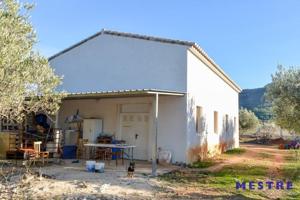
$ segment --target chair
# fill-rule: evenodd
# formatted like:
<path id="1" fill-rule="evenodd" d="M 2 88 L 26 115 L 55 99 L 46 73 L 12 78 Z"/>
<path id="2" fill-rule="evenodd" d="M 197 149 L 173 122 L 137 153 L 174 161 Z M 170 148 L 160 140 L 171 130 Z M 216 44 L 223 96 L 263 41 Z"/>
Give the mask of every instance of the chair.
<path id="1" fill-rule="evenodd" d="M 118 149 L 114 151 L 113 152 L 112 148 L 106 148 L 100 147 L 102 148 L 97 148 L 96 152 L 95 159 L 105 160 L 109 162 L 110 163 L 111 159 L 112 161 L 114 156 L 116 160 L 116 167 L 118 164 L 118 159 L 122 159 L 122 166 L 124 163 L 124 153 L 123 149 Z"/>
<path id="2" fill-rule="evenodd" d="M 118 159 L 121 159 L 122 161 L 122 165 L 124 165 L 124 153 L 123 149 L 116 149 L 114 152 L 111 148 L 106 152 L 106 156 L 107 156 L 109 161 L 113 159 L 114 156 L 116 160 L 116 167 L 118 164 Z"/>
<path id="3" fill-rule="evenodd" d="M 35 165 L 36 161 L 41 161 L 44 167 L 45 161 L 48 163 L 49 153 L 48 151 L 41 151 L 41 146 L 42 142 L 40 141 L 36 141 L 38 142 L 34 142 L 34 149 L 33 149 L 34 151 L 28 154 L 27 157 L 27 158 L 32 162 L 30 163 Z"/>
<path id="4" fill-rule="evenodd" d="M 96 147 L 95 158 L 96 159 L 105 160 L 109 160 L 109 154 L 108 154 L 110 150 L 109 148 L 102 147 L 98 147 L 97 149 Z M 111 144 L 112 139 L 109 137 L 100 137 L 97 139 L 97 143 L 104 144 Z"/>
<path id="5" fill-rule="evenodd" d="M 108 154 L 107 153 L 109 152 L 109 148 L 97 148 L 95 154 L 95 159 L 104 160 L 108 160 L 109 157 L 107 157 Z"/>

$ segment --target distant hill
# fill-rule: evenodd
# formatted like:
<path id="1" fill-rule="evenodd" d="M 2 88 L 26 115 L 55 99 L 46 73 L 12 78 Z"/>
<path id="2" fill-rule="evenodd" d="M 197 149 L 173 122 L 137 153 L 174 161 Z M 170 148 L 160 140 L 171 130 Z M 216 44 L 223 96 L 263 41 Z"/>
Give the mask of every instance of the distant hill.
<path id="1" fill-rule="evenodd" d="M 242 91 L 239 96 L 240 106 L 251 110 L 255 108 L 256 107 L 263 105 L 265 102 L 264 93 L 265 95 L 266 89 L 265 87 L 261 87 L 263 88 L 250 89 L 246 89 L 242 90 Z"/>
<path id="2" fill-rule="evenodd" d="M 260 120 L 262 120 L 266 121 L 270 119 L 271 119 L 272 115 L 271 114 L 271 108 L 270 103 L 267 102 L 265 98 L 266 87 L 261 87 L 263 88 L 249 89 L 243 89 L 239 96 L 239 107 L 242 108 L 246 108 L 249 110 L 253 111 Z"/>

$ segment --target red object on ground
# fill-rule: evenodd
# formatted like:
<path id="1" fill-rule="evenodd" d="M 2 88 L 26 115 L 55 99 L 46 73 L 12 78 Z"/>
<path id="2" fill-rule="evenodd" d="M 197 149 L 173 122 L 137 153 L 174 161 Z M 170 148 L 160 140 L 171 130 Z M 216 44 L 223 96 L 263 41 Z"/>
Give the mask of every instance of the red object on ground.
<path id="1" fill-rule="evenodd" d="M 284 144 L 280 144 L 279 147 L 279 149 L 284 149 Z"/>

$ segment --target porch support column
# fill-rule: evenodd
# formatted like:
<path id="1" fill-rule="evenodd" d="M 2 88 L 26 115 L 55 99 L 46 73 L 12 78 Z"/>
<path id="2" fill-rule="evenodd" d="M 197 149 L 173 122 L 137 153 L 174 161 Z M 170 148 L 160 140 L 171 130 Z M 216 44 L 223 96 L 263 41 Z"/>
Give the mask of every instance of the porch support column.
<path id="1" fill-rule="evenodd" d="M 154 138 L 152 150 L 152 176 L 157 176 L 157 145 L 158 139 L 157 141 L 158 135 L 158 103 L 159 97 L 158 93 L 155 93 L 155 95 L 152 106 L 153 106 L 154 125 L 154 129 L 153 134 L 154 132 Z"/>

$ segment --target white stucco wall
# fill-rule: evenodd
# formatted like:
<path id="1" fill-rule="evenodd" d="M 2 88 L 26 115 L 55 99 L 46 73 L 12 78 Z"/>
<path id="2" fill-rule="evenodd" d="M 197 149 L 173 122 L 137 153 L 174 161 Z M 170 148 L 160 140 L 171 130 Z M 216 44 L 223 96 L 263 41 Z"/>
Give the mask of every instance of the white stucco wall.
<path id="1" fill-rule="evenodd" d="M 150 118 L 149 123 L 149 129 L 148 160 L 150 160 L 154 140 L 153 133 L 153 109 L 152 105 L 154 97 L 136 97 L 134 98 L 117 98 L 94 100 L 65 100 L 60 108 L 59 117 L 59 128 L 66 129 L 73 128 L 72 125 L 66 124 L 65 120 L 67 116 L 74 115 L 79 108 L 80 117 L 87 118 L 99 118 L 103 119 L 103 131 L 106 133 L 110 133 L 120 139 L 121 135 L 119 127 L 119 122 L 120 105 L 129 104 L 149 104 L 149 114 Z M 158 130 L 158 146 L 163 150 L 168 150 L 172 152 L 173 156 L 172 161 L 185 162 L 186 136 L 186 132 L 185 97 L 168 97 L 164 96 L 159 98 L 159 107 Z"/>
<path id="2" fill-rule="evenodd" d="M 69 51 L 58 56 L 50 60 L 50 65 L 55 69 L 57 74 L 64 76 L 63 84 L 61 88 L 69 92 L 105 91 L 110 90 L 135 89 L 158 89 L 178 91 L 186 91 L 186 46 L 152 41 L 108 35 L 104 34 L 96 37 L 74 48 Z"/>
<path id="3" fill-rule="evenodd" d="M 88 92 L 131 89 L 156 89 L 188 92 L 185 97 L 160 97 L 159 102 L 159 123 L 158 146 L 173 153 L 173 162 L 189 162 L 198 148 L 207 139 L 209 148 L 213 149 L 220 141 L 235 141 L 233 146 L 238 147 L 238 93 L 213 72 L 183 45 L 172 44 L 108 35 L 100 35 L 51 60 L 50 64 L 58 74 L 64 76 L 62 89 L 68 92 Z M 126 103 L 153 103 L 153 97 L 135 98 L 89 100 L 72 100 L 64 101 L 59 115 L 60 119 L 59 123 L 62 128 L 69 128 L 63 123 L 66 116 L 74 114 L 79 107 L 81 116 L 88 118 L 102 118 L 104 123 L 104 132 L 109 132 L 118 136 L 119 132 L 118 105 Z M 202 106 L 205 120 L 205 131 L 200 134 L 196 133 L 195 124 L 196 106 Z M 223 121 L 225 114 L 229 114 L 229 121 L 232 126 L 227 133 L 223 128 Z M 214 134 L 214 111 L 218 111 L 219 119 L 219 132 Z M 152 143 L 149 143 L 148 149 L 150 156 Z M 153 134 L 153 129 L 150 125 L 149 135 Z M 234 118 L 236 118 L 236 123 L 234 128 Z M 152 114 L 153 108 L 148 111 Z M 196 149 L 192 154 L 191 149 Z"/>
<path id="4" fill-rule="evenodd" d="M 160 147 L 164 150 L 171 150 L 173 158 L 172 159 L 173 162 L 185 162 L 186 158 L 186 143 L 187 139 L 186 132 L 186 125 L 187 127 L 186 120 L 186 97 L 175 97 L 169 96 L 171 97 L 160 97 L 159 102 L 159 113 L 158 122 L 159 120 L 158 129 L 158 148 Z"/>
<path id="5" fill-rule="evenodd" d="M 187 102 L 187 159 L 195 159 L 195 155 L 190 155 L 196 153 L 207 138 L 208 147 L 211 154 L 213 153 L 214 147 L 223 141 L 228 142 L 234 139 L 234 147 L 238 147 L 239 143 L 238 138 L 238 93 L 220 78 L 191 52 L 187 50 L 187 89 L 188 93 Z M 201 106 L 203 110 L 203 114 L 205 130 L 201 133 L 196 133 L 195 121 L 196 117 L 196 106 Z M 214 133 L 214 111 L 218 111 L 218 133 Z M 229 117 L 229 128 L 226 133 L 223 122 L 227 113 Z M 234 125 L 234 118 L 236 118 L 236 122 Z"/>

